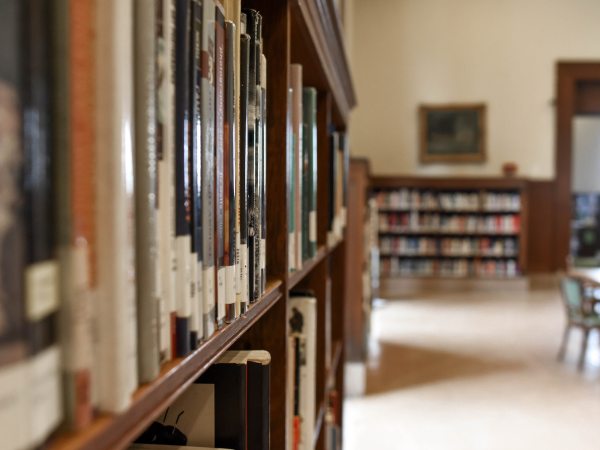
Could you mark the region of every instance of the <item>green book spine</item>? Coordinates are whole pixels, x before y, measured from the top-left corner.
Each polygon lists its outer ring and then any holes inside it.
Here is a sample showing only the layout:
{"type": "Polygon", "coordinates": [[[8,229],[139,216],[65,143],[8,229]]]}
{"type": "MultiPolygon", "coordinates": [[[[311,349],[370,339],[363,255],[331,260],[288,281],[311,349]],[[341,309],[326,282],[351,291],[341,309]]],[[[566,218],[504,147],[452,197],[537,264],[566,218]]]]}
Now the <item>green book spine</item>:
{"type": "Polygon", "coordinates": [[[306,87],[303,91],[303,121],[304,125],[303,136],[303,158],[305,166],[303,172],[304,176],[303,185],[303,223],[305,228],[303,234],[303,256],[306,255],[305,259],[315,257],[317,249],[317,128],[316,124],[317,106],[317,92],[315,88],[311,87],[306,87]]]}

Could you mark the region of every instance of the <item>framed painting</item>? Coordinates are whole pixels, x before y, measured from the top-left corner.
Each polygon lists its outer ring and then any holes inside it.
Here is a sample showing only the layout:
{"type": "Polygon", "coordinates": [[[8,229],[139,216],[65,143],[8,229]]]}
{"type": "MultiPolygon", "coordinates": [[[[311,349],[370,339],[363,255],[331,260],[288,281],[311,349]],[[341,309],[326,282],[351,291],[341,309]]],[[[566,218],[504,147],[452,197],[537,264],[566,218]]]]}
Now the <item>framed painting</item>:
{"type": "Polygon", "coordinates": [[[486,109],[484,104],[450,104],[446,105],[421,105],[419,111],[420,133],[420,163],[480,163],[485,161],[486,157],[485,140],[485,121],[486,109]]]}

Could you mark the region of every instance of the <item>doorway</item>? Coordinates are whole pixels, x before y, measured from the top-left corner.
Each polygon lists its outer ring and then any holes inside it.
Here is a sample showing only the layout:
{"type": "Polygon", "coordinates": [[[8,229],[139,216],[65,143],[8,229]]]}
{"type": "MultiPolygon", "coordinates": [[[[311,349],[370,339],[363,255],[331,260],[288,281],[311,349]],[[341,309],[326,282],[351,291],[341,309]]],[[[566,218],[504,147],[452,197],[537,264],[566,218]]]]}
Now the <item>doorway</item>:
{"type": "MultiPolygon", "coordinates": [[[[565,269],[568,257],[574,252],[582,250],[577,240],[587,244],[582,253],[596,257],[592,248],[596,244],[590,241],[594,218],[587,217],[582,221],[574,222],[576,207],[584,211],[589,215],[595,202],[594,195],[584,195],[595,191],[595,187],[589,188],[578,183],[574,183],[574,179],[589,175],[591,171],[584,171],[581,175],[574,172],[581,168],[581,163],[575,164],[575,145],[583,147],[584,135],[591,133],[597,125],[600,133],[600,122],[596,123],[592,118],[596,117],[600,118],[600,62],[559,62],[557,66],[556,152],[555,167],[556,174],[555,193],[556,219],[555,240],[555,268],[565,269]],[[581,197],[574,196],[578,191],[581,197]]],[[[600,166],[594,169],[600,179],[600,166]]],[[[585,152],[578,148],[578,155],[585,152]]],[[[600,158],[593,161],[600,162],[600,158]]]]}

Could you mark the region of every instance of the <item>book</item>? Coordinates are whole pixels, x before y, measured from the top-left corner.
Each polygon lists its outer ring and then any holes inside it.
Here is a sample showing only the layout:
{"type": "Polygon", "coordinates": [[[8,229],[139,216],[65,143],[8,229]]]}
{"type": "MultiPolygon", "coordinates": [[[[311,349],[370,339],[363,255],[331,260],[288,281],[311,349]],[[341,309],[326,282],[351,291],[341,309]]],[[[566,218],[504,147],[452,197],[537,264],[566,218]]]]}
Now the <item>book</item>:
{"type": "Polygon", "coordinates": [[[231,450],[229,449],[209,447],[187,446],[171,445],[149,444],[132,444],[129,448],[129,450],[231,450]]]}
{"type": "Polygon", "coordinates": [[[25,245],[25,268],[22,276],[26,330],[28,349],[26,388],[21,394],[26,396],[28,446],[40,445],[62,420],[60,353],[57,336],[59,300],[58,275],[54,226],[54,193],[53,170],[55,150],[52,146],[51,115],[51,62],[50,58],[51,42],[51,8],[49,0],[28,0],[23,2],[20,19],[21,34],[15,36],[8,42],[19,49],[19,77],[21,128],[20,144],[23,161],[21,187],[24,197],[25,245]]]}
{"type": "MultiPolygon", "coordinates": [[[[261,102],[261,121],[260,125],[261,131],[261,172],[260,183],[261,187],[260,212],[261,234],[260,249],[260,295],[266,290],[267,273],[266,275],[266,256],[267,234],[267,139],[267,61],[265,56],[262,52],[260,62],[261,66],[260,70],[261,74],[260,84],[261,102]]],[[[262,36],[261,38],[261,49],[262,47],[262,36]]]]}
{"type": "Polygon", "coordinates": [[[203,267],[203,326],[205,339],[209,337],[214,333],[216,320],[215,263],[215,141],[215,74],[214,68],[215,48],[215,7],[214,0],[203,0],[202,31],[202,83],[201,98],[202,106],[201,110],[202,124],[201,128],[202,176],[202,217],[203,267]]]}
{"type": "Polygon", "coordinates": [[[237,209],[238,204],[237,193],[237,159],[239,155],[237,148],[237,130],[236,121],[238,96],[237,91],[237,77],[235,60],[238,46],[236,25],[230,21],[225,21],[225,28],[225,105],[224,128],[224,213],[224,262],[226,270],[225,289],[225,321],[229,323],[237,317],[236,307],[237,295],[236,270],[238,232],[236,232],[239,215],[237,209]]]}
{"type": "Polygon", "coordinates": [[[248,99],[247,122],[248,126],[247,141],[247,184],[246,188],[248,223],[248,285],[249,303],[252,303],[258,299],[258,287],[256,283],[256,266],[258,262],[256,256],[258,249],[259,242],[257,218],[256,189],[258,179],[257,168],[258,163],[256,130],[257,80],[257,31],[258,11],[250,9],[243,9],[246,19],[246,31],[250,38],[249,47],[248,88],[248,99]]]}
{"type": "Polygon", "coordinates": [[[159,303],[157,257],[157,240],[156,221],[157,211],[156,118],[156,72],[155,59],[156,55],[155,40],[156,0],[136,0],[134,4],[134,54],[135,100],[135,143],[134,162],[135,184],[135,257],[137,309],[137,333],[138,375],[140,383],[150,382],[158,375],[160,360],[158,335],[159,303]]]}
{"type": "Polygon", "coordinates": [[[191,195],[190,227],[192,260],[192,277],[193,287],[190,342],[191,349],[196,349],[199,341],[204,338],[203,327],[202,272],[203,268],[202,259],[202,229],[201,172],[202,168],[201,147],[201,94],[202,84],[201,61],[202,29],[202,5],[200,0],[192,0],[191,7],[191,15],[190,74],[190,93],[191,97],[190,106],[190,140],[189,167],[191,195]]]}
{"type": "Polygon", "coordinates": [[[224,132],[225,110],[225,23],[223,6],[218,0],[215,4],[215,57],[214,61],[215,79],[215,144],[214,148],[215,156],[215,248],[217,279],[216,289],[217,305],[217,326],[221,327],[225,322],[225,314],[226,294],[225,290],[226,278],[225,256],[224,251],[225,226],[224,222],[225,216],[225,176],[227,171],[224,166],[225,138],[224,132]]]}
{"type": "Polygon", "coordinates": [[[245,313],[249,303],[248,257],[248,112],[249,66],[249,59],[250,55],[249,51],[250,39],[249,35],[245,33],[245,27],[246,15],[242,13],[240,23],[244,31],[240,36],[240,95],[239,150],[239,157],[238,164],[240,176],[239,177],[239,189],[238,196],[239,200],[240,228],[240,242],[239,285],[240,296],[239,307],[239,314],[245,313]]]}
{"type": "Polygon", "coordinates": [[[215,393],[215,442],[216,446],[229,447],[241,450],[255,450],[269,448],[269,404],[270,367],[271,355],[265,350],[251,350],[249,351],[226,351],[195,383],[214,385],[215,393]]]}
{"type": "Polygon", "coordinates": [[[290,327],[290,346],[289,350],[293,356],[293,379],[287,381],[294,386],[293,407],[293,416],[289,419],[293,422],[289,425],[293,431],[292,448],[301,450],[313,448],[313,442],[315,421],[316,399],[316,298],[300,293],[292,293],[288,306],[288,319],[290,327]]]}
{"type": "Polygon", "coordinates": [[[190,324],[192,312],[192,294],[195,287],[192,281],[191,224],[191,186],[189,173],[190,131],[190,56],[191,4],[190,0],[176,0],[175,17],[175,193],[176,215],[175,219],[177,267],[176,272],[176,356],[186,356],[191,350],[191,335],[190,324]]]}
{"type": "Polygon", "coordinates": [[[240,196],[241,182],[240,159],[240,140],[241,136],[240,123],[240,93],[241,52],[240,48],[241,34],[241,0],[225,0],[224,4],[226,20],[231,22],[234,26],[233,35],[229,37],[231,44],[227,41],[227,46],[232,45],[233,47],[231,58],[233,75],[233,92],[232,96],[233,112],[233,133],[235,169],[234,188],[235,189],[234,224],[235,228],[233,240],[234,244],[234,278],[233,282],[235,298],[235,316],[238,317],[242,313],[241,258],[241,201],[240,196]]]}
{"type": "Polygon", "coordinates": [[[95,250],[96,246],[94,158],[95,140],[94,105],[95,92],[94,79],[94,8],[91,1],[58,0],[52,13],[53,27],[53,85],[54,95],[52,117],[52,136],[54,148],[64,150],[55,152],[54,178],[56,243],[59,260],[59,287],[60,305],[58,335],[62,351],[61,359],[62,371],[63,405],[66,429],[79,430],[89,425],[92,419],[92,297],[96,282],[95,250]]]}
{"type": "Polygon", "coordinates": [[[292,64],[290,67],[290,73],[292,92],[292,111],[291,122],[293,137],[293,168],[294,172],[293,176],[294,180],[294,228],[295,232],[294,241],[294,257],[295,255],[294,267],[298,269],[302,268],[302,243],[303,239],[302,220],[302,199],[303,187],[302,183],[303,161],[303,130],[302,126],[303,120],[303,106],[302,101],[303,95],[302,72],[302,66],[298,64],[292,64]]]}
{"type": "Polygon", "coordinates": [[[176,266],[175,227],[175,177],[174,164],[175,154],[174,139],[175,135],[174,96],[174,62],[172,56],[174,45],[174,0],[157,0],[157,42],[156,46],[157,74],[157,118],[156,129],[158,177],[158,221],[157,226],[159,238],[158,256],[160,272],[160,295],[159,299],[160,325],[159,346],[162,360],[171,360],[175,355],[176,340],[175,285],[176,266]]]}
{"type": "Polygon", "coordinates": [[[286,135],[286,170],[288,210],[288,271],[292,272],[298,269],[296,266],[296,206],[296,174],[297,176],[296,162],[294,156],[296,138],[293,130],[292,123],[294,91],[290,84],[287,94],[286,135]]]}
{"type": "Polygon", "coordinates": [[[317,248],[317,164],[317,129],[316,125],[317,103],[317,92],[315,88],[309,87],[305,87],[303,91],[303,147],[302,152],[303,156],[302,205],[302,259],[305,260],[315,257],[317,248]]]}
{"type": "Polygon", "coordinates": [[[95,153],[96,175],[97,264],[98,298],[103,300],[94,302],[94,316],[97,334],[94,351],[94,369],[97,376],[99,410],[110,412],[119,412],[125,410],[138,383],[137,367],[134,242],[133,161],[133,131],[130,125],[133,121],[133,3],[116,0],[96,2],[96,45],[95,54],[102,55],[102,64],[96,64],[96,148],[103,150],[95,153]]]}

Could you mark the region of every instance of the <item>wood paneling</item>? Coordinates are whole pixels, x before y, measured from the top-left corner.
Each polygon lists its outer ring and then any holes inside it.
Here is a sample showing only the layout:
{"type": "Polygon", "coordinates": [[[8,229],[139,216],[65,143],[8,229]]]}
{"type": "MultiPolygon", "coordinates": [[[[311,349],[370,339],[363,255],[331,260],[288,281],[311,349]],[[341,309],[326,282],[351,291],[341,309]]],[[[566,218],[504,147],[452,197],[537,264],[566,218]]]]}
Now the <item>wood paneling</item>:
{"type": "Polygon", "coordinates": [[[554,253],[555,243],[554,239],[556,215],[554,194],[555,194],[555,181],[530,181],[528,190],[529,198],[528,237],[527,252],[529,273],[543,273],[552,272],[557,269],[554,253]]]}
{"type": "Polygon", "coordinates": [[[348,361],[365,361],[366,356],[365,333],[365,315],[363,305],[363,271],[366,263],[365,258],[365,217],[367,208],[369,181],[369,168],[367,160],[351,159],[348,189],[348,221],[347,230],[348,236],[346,266],[347,277],[346,282],[346,299],[344,311],[345,317],[345,335],[346,357],[348,361]]]}

